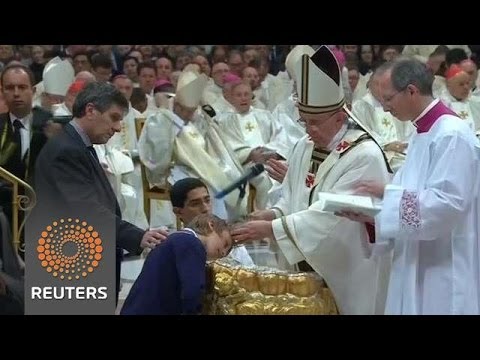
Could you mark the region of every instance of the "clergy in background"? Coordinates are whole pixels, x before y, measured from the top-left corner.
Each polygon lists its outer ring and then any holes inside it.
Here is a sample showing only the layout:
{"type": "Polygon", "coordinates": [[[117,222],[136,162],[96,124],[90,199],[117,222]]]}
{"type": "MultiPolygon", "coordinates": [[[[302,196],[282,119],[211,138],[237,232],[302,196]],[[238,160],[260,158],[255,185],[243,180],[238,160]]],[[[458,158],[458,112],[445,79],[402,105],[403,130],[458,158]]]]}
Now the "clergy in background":
{"type": "Polygon", "coordinates": [[[480,128],[480,99],[472,96],[471,87],[471,77],[458,65],[454,64],[449,67],[445,74],[446,84],[439,97],[443,103],[456,113],[456,114],[468,124],[472,131],[477,132],[480,128]]]}
{"type": "MultiPolygon", "coordinates": [[[[217,193],[242,176],[243,170],[241,165],[233,152],[224,141],[224,136],[220,134],[218,127],[199,107],[203,91],[209,79],[204,75],[188,71],[182,73],[179,78],[175,97],[171,99],[171,109],[161,109],[155,114],[148,117],[141,134],[138,145],[140,157],[147,170],[147,176],[151,184],[164,186],[167,182],[171,184],[186,177],[197,177],[206,183],[212,193],[217,193]]],[[[218,200],[213,203],[214,213],[220,217],[234,219],[247,213],[246,202],[245,198],[238,203],[238,191],[231,194],[222,200],[218,200]]]]}

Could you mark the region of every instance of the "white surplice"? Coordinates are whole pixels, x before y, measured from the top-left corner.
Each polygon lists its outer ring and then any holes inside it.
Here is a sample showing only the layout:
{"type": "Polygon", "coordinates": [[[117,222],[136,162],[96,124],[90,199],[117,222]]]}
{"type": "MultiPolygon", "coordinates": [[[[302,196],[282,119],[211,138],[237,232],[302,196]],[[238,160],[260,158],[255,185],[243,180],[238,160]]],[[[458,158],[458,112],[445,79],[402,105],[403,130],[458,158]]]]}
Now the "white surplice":
{"type": "MultiPolygon", "coordinates": [[[[479,174],[479,143],[465,122],[452,115],[430,115],[435,121],[429,131],[413,135],[405,163],[385,190],[382,210],[376,217],[376,243],[371,250],[378,253],[393,248],[393,260],[385,314],[479,314],[479,250],[478,246],[479,232],[478,194],[480,189],[479,174]]],[[[428,116],[433,106],[439,104],[437,99],[418,117],[428,116]]]]}

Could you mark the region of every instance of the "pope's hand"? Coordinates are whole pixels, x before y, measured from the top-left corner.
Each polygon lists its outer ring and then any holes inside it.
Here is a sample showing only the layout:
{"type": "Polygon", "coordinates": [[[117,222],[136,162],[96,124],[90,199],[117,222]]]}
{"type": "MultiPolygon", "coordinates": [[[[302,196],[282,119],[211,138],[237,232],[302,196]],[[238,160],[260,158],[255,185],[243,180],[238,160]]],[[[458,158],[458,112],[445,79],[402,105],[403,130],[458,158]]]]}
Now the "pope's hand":
{"type": "Polygon", "coordinates": [[[239,225],[231,232],[232,238],[235,243],[241,243],[253,241],[258,240],[262,240],[268,238],[274,240],[272,225],[271,221],[259,220],[255,221],[250,221],[246,223],[239,225]]]}
{"type": "Polygon", "coordinates": [[[283,183],[285,177],[288,170],[288,165],[285,161],[281,161],[274,159],[269,159],[266,163],[267,166],[266,169],[270,177],[279,182],[279,183],[283,183]]]}

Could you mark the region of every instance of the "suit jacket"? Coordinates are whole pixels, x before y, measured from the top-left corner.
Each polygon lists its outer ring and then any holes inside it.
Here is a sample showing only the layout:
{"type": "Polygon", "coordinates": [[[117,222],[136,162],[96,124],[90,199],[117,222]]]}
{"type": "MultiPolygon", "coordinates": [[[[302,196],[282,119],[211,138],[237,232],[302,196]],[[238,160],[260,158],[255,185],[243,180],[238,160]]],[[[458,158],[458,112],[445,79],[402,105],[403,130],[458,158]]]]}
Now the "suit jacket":
{"type": "MultiPolygon", "coordinates": [[[[44,133],[44,128],[48,120],[52,117],[51,113],[40,108],[34,108],[32,112],[31,139],[29,149],[29,155],[21,159],[21,148],[17,148],[15,152],[10,156],[6,163],[0,165],[5,169],[26,182],[33,186],[35,164],[38,154],[47,141],[47,138],[44,133]]],[[[9,113],[2,113],[0,116],[0,154],[5,154],[7,144],[13,140],[13,128],[11,122],[9,113]],[[7,134],[5,143],[1,144],[2,135],[6,125],[7,134]]],[[[0,206],[3,206],[5,214],[10,223],[12,222],[12,188],[11,184],[0,179],[0,206]]],[[[22,221],[24,212],[19,212],[19,220],[22,221]]],[[[24,189],[20,186],[19,191],[22,195],[24,189]]]]}
{"type": "MultiPolygon", "coordinates": [[[[34,177],[35,162],[40,151],[47,141],[47,138],[44,133],[44,128],[48,120],[52,119],[52,113],[37,107],[32,110],[31,140],[30,143],[30,155],[28,158],[28,163],[26,163],[27,157],[24,157],[20,162],[13,156],[2,166],[4,168],[23,180],[25,180],[30,184],[32,184],[34,177]],[[25,178],[26,171],[28,168],[28,179],[25,178]]],[[[0,134],[2,134],[6,125],[7,127],[7,142],[13,138],[13,129],[12,127],[9,113],[0,114],[0,134]]],[[[0,150],[4,152],[6,143],[0,150]]]]}
{"type": "MultiPolygon", "coordinates": [[[[38,156],[36,166],[35,181],[37,197],[37,204],[32,213],[32,222],[36,220],[38,215],[47,214],[53,218],[64,217],[66,213],[81,215],[82,211],[91,218],[102,220],[98,223],[115,224],[117,249],[124,249],[132,253],[141,253],[140,243],[145,231],[121,219],[121,212],[116,197],[106,176],[98,161],[94,158],[73,126],[67,123],[62,132],[48,141],[38,156]]],[[[117,251],[117,266],[121,260],[122,251],[117,251]]],[[[117,271],[117,292],[120,276],[119,271],[117,271]]]]}
{"type": "Polygon", "coordinates": [[[14,250],[12,242],[12,237],[9,223],[0,206],[0,282],[3,282],[6,286],[6,293],[0,293],[0,315],[8,314],[11,315],[24,315],[24,283],[22,271],[14,250]]]}
{"type": "Polygon", "coordinates": [[[149,253],[141,272],[134,284],[121,310],[121,315],[166,315],[197,314],[201,312],[206,279],[206,252],[205,248],[198,238],[188,231],[179,231],[169,235],[166,240],[149,253]]]}

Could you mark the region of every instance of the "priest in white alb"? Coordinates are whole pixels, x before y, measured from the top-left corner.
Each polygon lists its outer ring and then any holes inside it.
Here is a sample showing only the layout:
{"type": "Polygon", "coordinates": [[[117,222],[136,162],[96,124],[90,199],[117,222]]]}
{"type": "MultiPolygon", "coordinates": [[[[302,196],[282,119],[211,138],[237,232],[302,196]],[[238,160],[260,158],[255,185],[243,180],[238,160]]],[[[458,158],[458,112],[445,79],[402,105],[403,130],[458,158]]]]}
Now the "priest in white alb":
{"type": "Polygon", "coordinates": [[[381,86],[384,108],[402,121],[412,120],[417,129],[410,143],[405,163],[396,174],[391,184],[386,186],[372,182],[358,184],[357,193],[383,198],[383,209],[373,218],[349,211],[341,211],[342,215],[358,221],[374,223],[376,230],[375,241],[371,249],[373,255],[393,250],[393,260],[386,305],[386,314],[426,315],[431,314],[479,314],[479,227],[480,153],[479,143],[466,122],[461,119],[450,109],[432,95],[433,76],[419,60],[400,60],[391,64],[391,69],[382,76],[381,86]]]}
{"type": "MultiPolygon", "coordinates": [[[[238,158],[242,164],[248,166],[252,163],[264,163],[270,158],[286,158],[290,150],[287,142],[285,133],[280,123],[274,119],[269,111],[252,107],[252,92],[250,84],[241,82],[232,84],[231,101],[236,111],[232,113],[225,113],[218,117],[218,121],[223,132],[226,136],[239,138],[243,141],[237,144],[230,142],[230,144],[238,158]]],[[[254,185],[257,189],[256,203],[259,209],[265,209],[268,198],[268,192],[273,184],[265,174],[256,179],[254,185]]]]}

